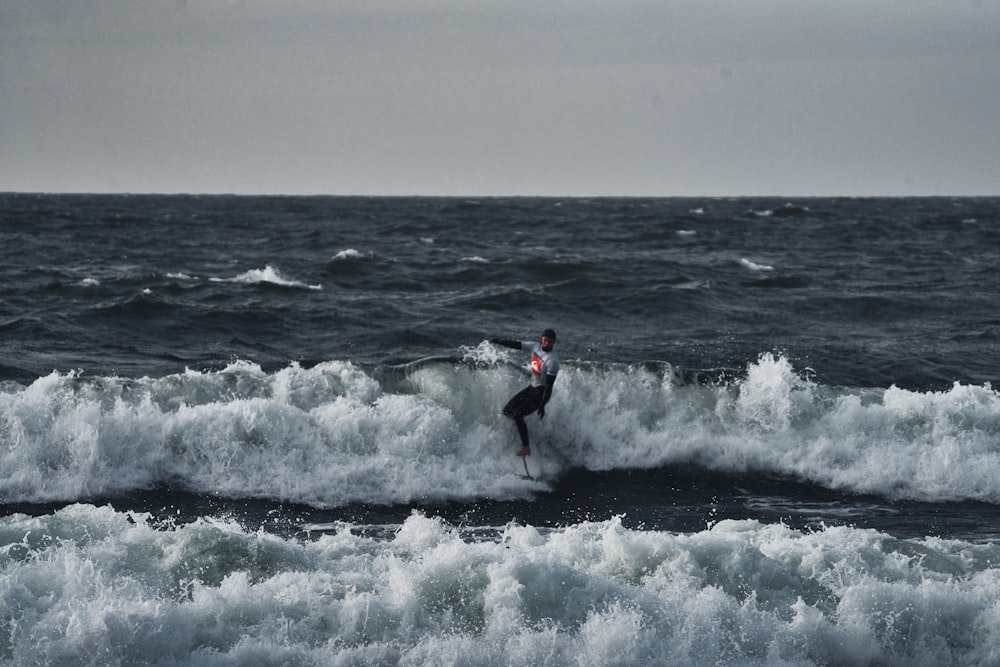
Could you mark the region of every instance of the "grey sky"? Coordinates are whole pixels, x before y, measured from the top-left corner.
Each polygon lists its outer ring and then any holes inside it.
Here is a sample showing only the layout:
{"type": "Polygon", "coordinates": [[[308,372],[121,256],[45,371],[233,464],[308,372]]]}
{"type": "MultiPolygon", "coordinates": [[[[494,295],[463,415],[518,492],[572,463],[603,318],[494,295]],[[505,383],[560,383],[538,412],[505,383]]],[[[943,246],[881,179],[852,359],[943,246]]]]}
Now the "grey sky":
{"type": "Polygon", "coordinates": [[[0,0],[0,191],[175,192],[476,195],[949,195],[1000,194],[1000,0],[180,0],[0,0]]]}

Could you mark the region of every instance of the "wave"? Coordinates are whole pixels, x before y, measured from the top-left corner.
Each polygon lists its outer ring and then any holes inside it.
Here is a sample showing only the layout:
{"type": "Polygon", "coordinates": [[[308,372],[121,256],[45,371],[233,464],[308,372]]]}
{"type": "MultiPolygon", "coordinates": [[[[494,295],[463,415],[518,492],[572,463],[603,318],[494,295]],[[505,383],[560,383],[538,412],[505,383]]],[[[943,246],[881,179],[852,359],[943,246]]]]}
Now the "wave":
{"type": "MultiPolygon", "coordinates": [[[[10,503],[88,499],[161,485],[236,498],[256,497],[331,507],[357,502],[392,504],[426,501],[527,498],[546,486],[514,476],[503,452],[514,446],[514,429],[498,410],[527,377],[518,357],[483,343],[454,358],[434,358],[399,366],[364,366],[340,359],[305,368],[296,363],[269,373],[253,362],[238,361],[219,371],[193,371],[157,378],[88,377],[78,372],[54,372],[29,384],[0,383],[0,501],[10,503]]],[[[839,491],[921,501],[975,500],[1000,505],[1000,397],[991,386],[956,385],[942,392],[826,386],[812,381],[808,369],[797,371],[787,359],[767,353],[739,373],[684,371],[665,363],[621,364],[566,362],[545,419],[530,421],[533,441],[545,447],[545,477],[555,479],[575,468],[593,471],[652,469],[674,465],[693,465],[728,474],[755,472],[785,476],[839,491]]]]}
{"type": "Polygon", "coordinates": [[[0,518],[0,548],[6,604],[2,605],[0,643],[12,664],[87,664],[99,653],[107,664],[549,664],[931,665],[992,663],[1000,646],[995,605],[1000,586],[994,566],[1000,547],[933,538],[900,540],[876,531],[840,527],[806,532],[749,521],[724,521],[691,535],[627,530],[616,520],[579,524],[549,531],[509,523],[486,539],[417,513],[387,534],[370,535],[347,523],[313,536],[286,538],[247,529],[228,519],[201,519],[182,525],[156,525],[147,515],[77,504],[42,517],[11,515],[0,518]]]}
{"type": "Polygon", "coordinates": [[[789,202],[779,207],[760,210],[753,210],[752,213],[759,217],[789,217],[798,218],[813,215],[813,211],[804,206],[794,204],[789,202]]]}

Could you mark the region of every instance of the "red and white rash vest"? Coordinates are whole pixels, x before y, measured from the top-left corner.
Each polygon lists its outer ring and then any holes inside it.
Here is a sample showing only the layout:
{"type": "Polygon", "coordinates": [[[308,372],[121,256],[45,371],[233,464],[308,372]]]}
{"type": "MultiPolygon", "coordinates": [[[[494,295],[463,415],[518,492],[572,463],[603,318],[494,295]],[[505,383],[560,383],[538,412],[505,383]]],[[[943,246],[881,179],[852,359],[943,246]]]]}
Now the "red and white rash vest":
{"type": "Polygon", "coordinates": [[[521,348],[532,353],[530,368],[532,373],[531,378],[531,385],[534,387],[546,387],[549,383],[549,376],[556,377],[560,368],[560,363],[557,355],[554,350],[546,352],[539,342],[531,341],[521,341],[521,348]]]}

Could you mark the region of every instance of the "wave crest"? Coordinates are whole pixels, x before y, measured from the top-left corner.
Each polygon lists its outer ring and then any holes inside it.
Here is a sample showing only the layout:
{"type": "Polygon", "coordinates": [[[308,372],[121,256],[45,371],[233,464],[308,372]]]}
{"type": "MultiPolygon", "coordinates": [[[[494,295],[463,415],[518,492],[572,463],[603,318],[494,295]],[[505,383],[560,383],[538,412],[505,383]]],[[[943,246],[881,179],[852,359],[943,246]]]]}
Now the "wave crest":
{"type": "MultiPolygon", "coordinates": [[[[10,382],[0,386],[0,463],[7,472],[0,482],[0,497],[5,503],[82,499],[163,485],[233,497],[258,497],[330,507],[358,501],[389,504],[428,501],[522,498],[544,487],[513,475],[502,452],[513,445],[514,431],[499,409],[526,381],[520,358],[485,343],[465,350],[461,359],[434,358],[402,366],[363,366],[337,359],[308,368],[295,364],[271,373],[243,360],[217,372],[191,371],[160,378],[83,377],[80,373],[53,373],[25,386],[10,382]]],[[[546,450],[546,474],[553,479],[576,467],[593,471],[651,469],[672,465],[696,465],[720,472],[787,476],[842,491],[929,501],[968,499],[1000,504],[1000,397],[990,386],[955,385],[942,393],[820,385],[781,356],[767,353],[738,374],[685,371],[664,363],[628,364],[566,362],[545,419],[529,422],[532,438],[546,450]]]]}

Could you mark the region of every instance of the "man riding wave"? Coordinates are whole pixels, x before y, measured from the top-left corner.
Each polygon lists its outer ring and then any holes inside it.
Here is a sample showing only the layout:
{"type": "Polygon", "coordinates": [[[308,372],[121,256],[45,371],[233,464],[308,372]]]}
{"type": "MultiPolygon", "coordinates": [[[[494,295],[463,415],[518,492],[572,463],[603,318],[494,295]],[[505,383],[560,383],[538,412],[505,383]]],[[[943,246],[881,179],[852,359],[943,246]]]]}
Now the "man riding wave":
{"type": "Polygon", "coordinates": [[[560,365],[557,354],[553,350],[556,339],[556,331],[550,328],[542,333],[540,342],[491,339],[490,343],[516,349],[531,352],[531,384],[511,398],[503,409],[502,414],[514,421],[520,437],[522,448],[515,454],[519,456],[527,456],[531,454],[528,432],[524,417],[529,414],[537,411],[539,418],[544,418],[546,405],[550,400],[560,365]]]}

